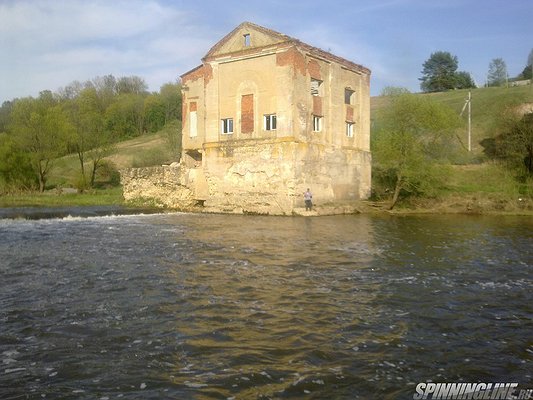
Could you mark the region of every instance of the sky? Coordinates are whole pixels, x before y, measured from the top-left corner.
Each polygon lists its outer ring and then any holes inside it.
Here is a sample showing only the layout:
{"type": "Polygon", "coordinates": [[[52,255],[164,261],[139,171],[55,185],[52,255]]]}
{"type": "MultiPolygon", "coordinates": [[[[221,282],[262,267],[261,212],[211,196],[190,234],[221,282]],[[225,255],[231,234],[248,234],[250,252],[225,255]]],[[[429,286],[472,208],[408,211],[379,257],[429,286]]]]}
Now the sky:
{"type": "Polygon", "coordinates": [[[76,80],[83,82],[109,73],[116,77],[136,75],[143,78],[151,91],[157,91],[166,82],[176,82],[180,75],[197,66],[211,47],[242,22],[249,21],[285,34],[365,66],[372,70],[371,95],[378,95],[385,86],[402,86],[414,92],[420,91],[421,66],[435,51],[447,51],[458,58],[459,70],[469,72],[479,86],[485,82],[491,60],[501,58],[505,61],[509,76],[513,77],[522,72],[533,45],[533,0],[329,0],[324,1],[274,0],[196,0],[0,0],[0,103],[17,97],[36,96],[43,90],[55,91],[76,80]]]}

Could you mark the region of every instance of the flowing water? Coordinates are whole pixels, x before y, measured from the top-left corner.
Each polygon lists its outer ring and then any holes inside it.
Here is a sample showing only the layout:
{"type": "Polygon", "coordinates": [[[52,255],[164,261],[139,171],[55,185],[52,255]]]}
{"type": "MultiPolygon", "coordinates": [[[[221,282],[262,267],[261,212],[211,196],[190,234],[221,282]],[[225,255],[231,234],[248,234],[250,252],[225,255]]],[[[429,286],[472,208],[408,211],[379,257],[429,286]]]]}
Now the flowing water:
{"type": "Polygon", "coordinates": [[[413,398],[417,382],[517,382],[529,385],[533,379],[533,218],[518,217],[430,216],[419,217],[347,216],[308,218],[173,214],[29,220],[0,220],[0,399],[380,399],[413,398]]]}

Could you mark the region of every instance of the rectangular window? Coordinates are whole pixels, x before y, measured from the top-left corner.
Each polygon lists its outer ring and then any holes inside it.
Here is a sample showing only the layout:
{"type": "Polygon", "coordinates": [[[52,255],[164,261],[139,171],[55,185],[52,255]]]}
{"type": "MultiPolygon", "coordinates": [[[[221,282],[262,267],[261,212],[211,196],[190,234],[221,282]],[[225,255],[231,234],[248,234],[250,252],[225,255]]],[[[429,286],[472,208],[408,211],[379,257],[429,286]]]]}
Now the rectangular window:
{"type": "Polygon", "coordinates": [[[232,134],[233,132],[233,119],[231,118],[221,119],[221,133],[224,134],[232,134]]]}
{"type": "Polygon", "coordinates": [[[313,131],[316,132],[321,132],[322,130],[322,119],[324,119],[320,116],[313,115],[313,131]]]}
{"type": "Polygon", "coordinates": [[[323,92],[322,94],[323,88],[323,81],[311,78],[311,80],[310,91],[313,96],[323,96],[323,92]]]}
{"type": "Polygon", "coordinates": [[[244,46],[246,47],[250,47],[251,45],[251,39],[250,34],[245,34],[243,35],[244,41],[244,46]]]}
{"type": "Polygon", "coordinates": [[[264,130],[268,131],[275,130],[276,130],[277,119],[276,118],[276,114],[271,114],[269,115],[264,115],[264,130]]]}
{"type": "Polygon", "coordinates": [[[189,116],[189,136],[192,137],[196,137],[197,135],[197,111],[190,111],[189,116]]]}
{"type": "Polygon", "coordinates": [[[350,138],[352,138],[354,133],[353,131],[354,129],[354,123],[352,122],[346,122],[346,136],[350,138]]]}
{"type": "Polygon", "coordinates": [[[352,90],[348,88],[345,88],[345,101],[344,99],[345,104],[351,105],[354,104],[354,97],[355,91],[352,90]]]}

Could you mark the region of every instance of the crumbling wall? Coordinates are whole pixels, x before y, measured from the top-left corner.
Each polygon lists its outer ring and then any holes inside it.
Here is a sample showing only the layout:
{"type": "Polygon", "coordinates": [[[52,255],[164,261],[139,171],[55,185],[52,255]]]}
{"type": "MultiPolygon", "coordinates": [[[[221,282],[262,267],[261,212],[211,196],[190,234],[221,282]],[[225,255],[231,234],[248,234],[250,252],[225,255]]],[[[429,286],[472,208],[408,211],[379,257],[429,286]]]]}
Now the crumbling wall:
{"type": "Polygon", "coordinates": [[[197,203],[192,189],[194,182],[191,176],[191,170],[183,167],[177,163],[173,163],[172,165],[155,167],[141,168],[132,168],[121,170],[121,183],[123,187],[123,195],[126,201],[146,202],[159,206],[177,209],[190,209],[197,203]]]}

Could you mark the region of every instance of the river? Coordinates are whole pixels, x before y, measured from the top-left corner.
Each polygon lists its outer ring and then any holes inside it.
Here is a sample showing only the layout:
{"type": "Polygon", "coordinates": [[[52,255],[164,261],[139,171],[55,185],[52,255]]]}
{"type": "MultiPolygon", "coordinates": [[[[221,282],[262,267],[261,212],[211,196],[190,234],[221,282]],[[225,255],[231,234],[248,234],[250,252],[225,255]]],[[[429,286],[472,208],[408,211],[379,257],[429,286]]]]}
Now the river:
{"type": "Polygon", "coordinates": [[[0,219],[0,399],[412,399],[418,382],[516,382],[529,385],[533,380],[533,218],[523,217],[440,216],[398,217],[361,215],[312,218],[190,214],[167,214],[25,220],[0,219]]]}

